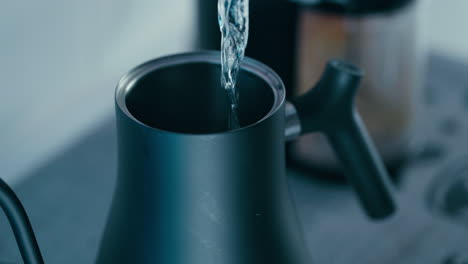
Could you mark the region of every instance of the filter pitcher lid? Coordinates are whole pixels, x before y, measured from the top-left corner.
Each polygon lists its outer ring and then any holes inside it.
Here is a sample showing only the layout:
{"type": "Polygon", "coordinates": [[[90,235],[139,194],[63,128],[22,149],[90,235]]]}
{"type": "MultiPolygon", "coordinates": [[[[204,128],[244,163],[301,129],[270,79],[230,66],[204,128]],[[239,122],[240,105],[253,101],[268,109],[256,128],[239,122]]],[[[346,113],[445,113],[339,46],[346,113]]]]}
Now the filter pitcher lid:
{"type": "Polygon", "coordinates": [[[341,14],[352,15],[360,15],[376,13],[380,13],[391,12],[403,7],[410,3],[416,0],[289,0],[295,3],[301,5],[312,7],[325,12],[337,13],[341,14]]]}

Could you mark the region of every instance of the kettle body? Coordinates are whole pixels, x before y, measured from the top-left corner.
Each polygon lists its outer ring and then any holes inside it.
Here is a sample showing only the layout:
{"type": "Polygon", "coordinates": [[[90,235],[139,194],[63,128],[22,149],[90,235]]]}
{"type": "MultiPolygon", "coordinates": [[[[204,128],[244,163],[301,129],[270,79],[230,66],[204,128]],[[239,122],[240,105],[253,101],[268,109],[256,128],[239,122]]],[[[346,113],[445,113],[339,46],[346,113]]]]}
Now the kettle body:
{"type": "Polygon", "coordinates": [[[165,133],[137,123],[118,107],[117,116],[119,151],[119,174],[113,202],[96,264],[115,263],[205,264],[210,263],[236,264],[273,263],[290,263],[305,264],[310,262],[290,198],[285,176],[284,151],[284,134],[282,128],[284,124],[284,107],[280,107],[260,125],[226,135],[192,135],[165,133]]]}
{"type": "Polygon", "coordinates": [[[118,157],[119,173],[112,206],[96,263],[122,263],[199,264],[214,263],[233,264],[240,263],[251,264],[264,263],[305,264],[311,261],[303,240],[286,179],[285,142],[293,139],[301,132],[323,131],[327,135],[349,173],[352,182],[368,215],[373,218],[385,218],[395,210],[388,178],[382,164],[356,118],[352,102],[360,77],[359,69],[340,62],[331,62],[315,90],[289,103],[285,101],[285,88],[278,75],[267,66],[246,57],[239,76],[239,117],[241,128],[233,130],[227,128],[228,108],[227,94],[220,88],[219,79],[221,69],[219,52],[195,52],[164,57],[142,64],[123,77],[116,90],[116,110],[119,153],[118,157]],[[313,100],[321,100],[321,111],[313,100]],[[340,103],[340,108],[323,102],[340,103]]]}

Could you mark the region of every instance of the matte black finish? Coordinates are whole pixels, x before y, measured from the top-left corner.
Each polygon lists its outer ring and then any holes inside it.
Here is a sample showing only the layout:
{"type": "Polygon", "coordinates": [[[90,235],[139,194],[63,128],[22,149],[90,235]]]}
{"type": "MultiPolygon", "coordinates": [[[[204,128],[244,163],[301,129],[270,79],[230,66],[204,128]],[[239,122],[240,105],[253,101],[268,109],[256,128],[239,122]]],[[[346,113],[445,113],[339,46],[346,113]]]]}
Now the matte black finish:
{"type": "Polygon", "coordinates": [[[19,248],[22,257],[25,264],[44,264],[43,259],[32,228],[27,215],[20,201],[11,188],[0,178],[0,206],[4,211],[9,221],[19,248]]]}
{"type": "Polygon", "coordinates": [[[249,100],[240,106],[240,119],[244,127],[235,131],[219,132],[227,122],[227,104],[211,104],[212,100],[225,102],[225,94],[219,85],[219,53],[197,53],[163,58],[148,63],[135,69],[122,80],[116,92],[119,162],[119,175],[112,207],[97,263],[219,264],[298,263],[310,263],[289,195],[285,174],[284,125],[284,107],[285,93],[283,85],[276,74],[258,62],[248,59],[244,63],[239,82],[241,100],[249,100]],[[207,98],[215,89],[221,90],[212,98],[207,98]],[[156,94],[160,97],[153,105],[149,104],[156,94]],[[172,120],[160,119],[159,115],[171,116],[172,120]],[[159,107],[158,102],[164,102],[168,108],[159,107]],[[189,120],[199,120],[199,124],[189,120]],[[205,106],[204,110],[196,109],[205,106]]]}
{"type": "Polygon", "coordinates": [[[395,211],[395,206],[391,192],[392,188],[387,171],[375,148],[355,107],[354,100],[363,73],[360,69],[353,65],[337,60],[333,60],[328,63],[324,73],[318,84],[307,93],[293,101],[302,124],[302,133],[307,133],[319,131],[324,132],[328,138],[340,161],[346,175],[350,182],[356,190],[361,202],[369,216],[376,219],[387,217],[395,211]]]}
{"type": "MultiPolygon", "coordinates": [[[[285,177],[285,90],[280,78],[265,65],[247,58],[244,63],[239,78],[240,98],[240,117],[242,128],[232,131],[226,131],[228,105],[225,94],[219,86],[219,52],[201,52],[167,57],[151,61],[134,69],[121,80],[116,92],[116,103],[119,155],[119,172],[116,190],[112,207],[97,263],[158,263],[162,264],[235,263],[272,263],[305,264],[311,261],[305,248],[296,218],[285,177]]],[[[376,199],[376,204],[384,206],[380,212],[372,211],[370,215],[376,217],[387,216],[394,206],[378,202],[383,199],[374,192],[361,197],[376,199]]],[[[350,142],[337,140],[338,150],[343,150],[345,155],[356,148],[340,145],[350,142]]],[[[346,78],[337,82],[345,87],[330,86],[333,89],[347,89],[349,84],[346,78]]],[[[360,191],[369,191],[368,186],[356,179],[360,191]]],[[[313,119],[318,126],[333,123],[313,119]]],[[[303,108],[299,100],[296,104],[299,109],[303,108]]],[[[338,79],[344,76],[333,73],[338,79]]],[[[385,198],[390,193],[384,189],[385,198]]],[[[303,125],[308,128],[308,120],[303,125]]],[[[370,210],[377,209],[367,205],[370,210]]]]}

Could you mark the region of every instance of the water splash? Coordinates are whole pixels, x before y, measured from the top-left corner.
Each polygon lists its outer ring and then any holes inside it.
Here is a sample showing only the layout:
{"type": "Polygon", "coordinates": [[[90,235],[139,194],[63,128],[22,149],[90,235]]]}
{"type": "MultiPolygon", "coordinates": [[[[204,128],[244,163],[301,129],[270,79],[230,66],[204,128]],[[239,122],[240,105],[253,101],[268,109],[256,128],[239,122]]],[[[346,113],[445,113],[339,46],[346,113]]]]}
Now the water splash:
{"type": "Polygon", "coordinates": [[[229,128],[232,129],[239,128],[240,126],[238,115],[238,110],[239,92],[236,86],[238,72],[244,55],[248,39],[249,23],[249,0],[218,0],[218,20],[222,36],[221,43],[221,60],[222,66],[221,85],[227,92],[231,105],[231,109],[229,117],[229,128]]]}

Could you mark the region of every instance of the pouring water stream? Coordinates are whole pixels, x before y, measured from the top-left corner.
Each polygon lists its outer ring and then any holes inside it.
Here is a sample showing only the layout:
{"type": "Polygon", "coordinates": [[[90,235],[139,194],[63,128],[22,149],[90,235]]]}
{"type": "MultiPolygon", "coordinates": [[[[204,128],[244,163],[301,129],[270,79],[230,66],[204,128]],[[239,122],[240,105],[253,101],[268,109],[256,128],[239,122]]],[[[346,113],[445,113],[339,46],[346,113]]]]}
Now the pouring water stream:
{"type": "Polygon", "coordinates": [[[237,77],[242,60],[244,58],[245,50],[248,41],[249,21],[249,0],[218,0],[218,20],[222,36],[221,43],[221,64],[222,68],[221,79],[221,86],[225,89],[228,94],[231,106],[229,117],[229,129],[235,129],[240,127],[238,115],[238,108],[239,92],[236,86],[237,81],[237,77]]]}

